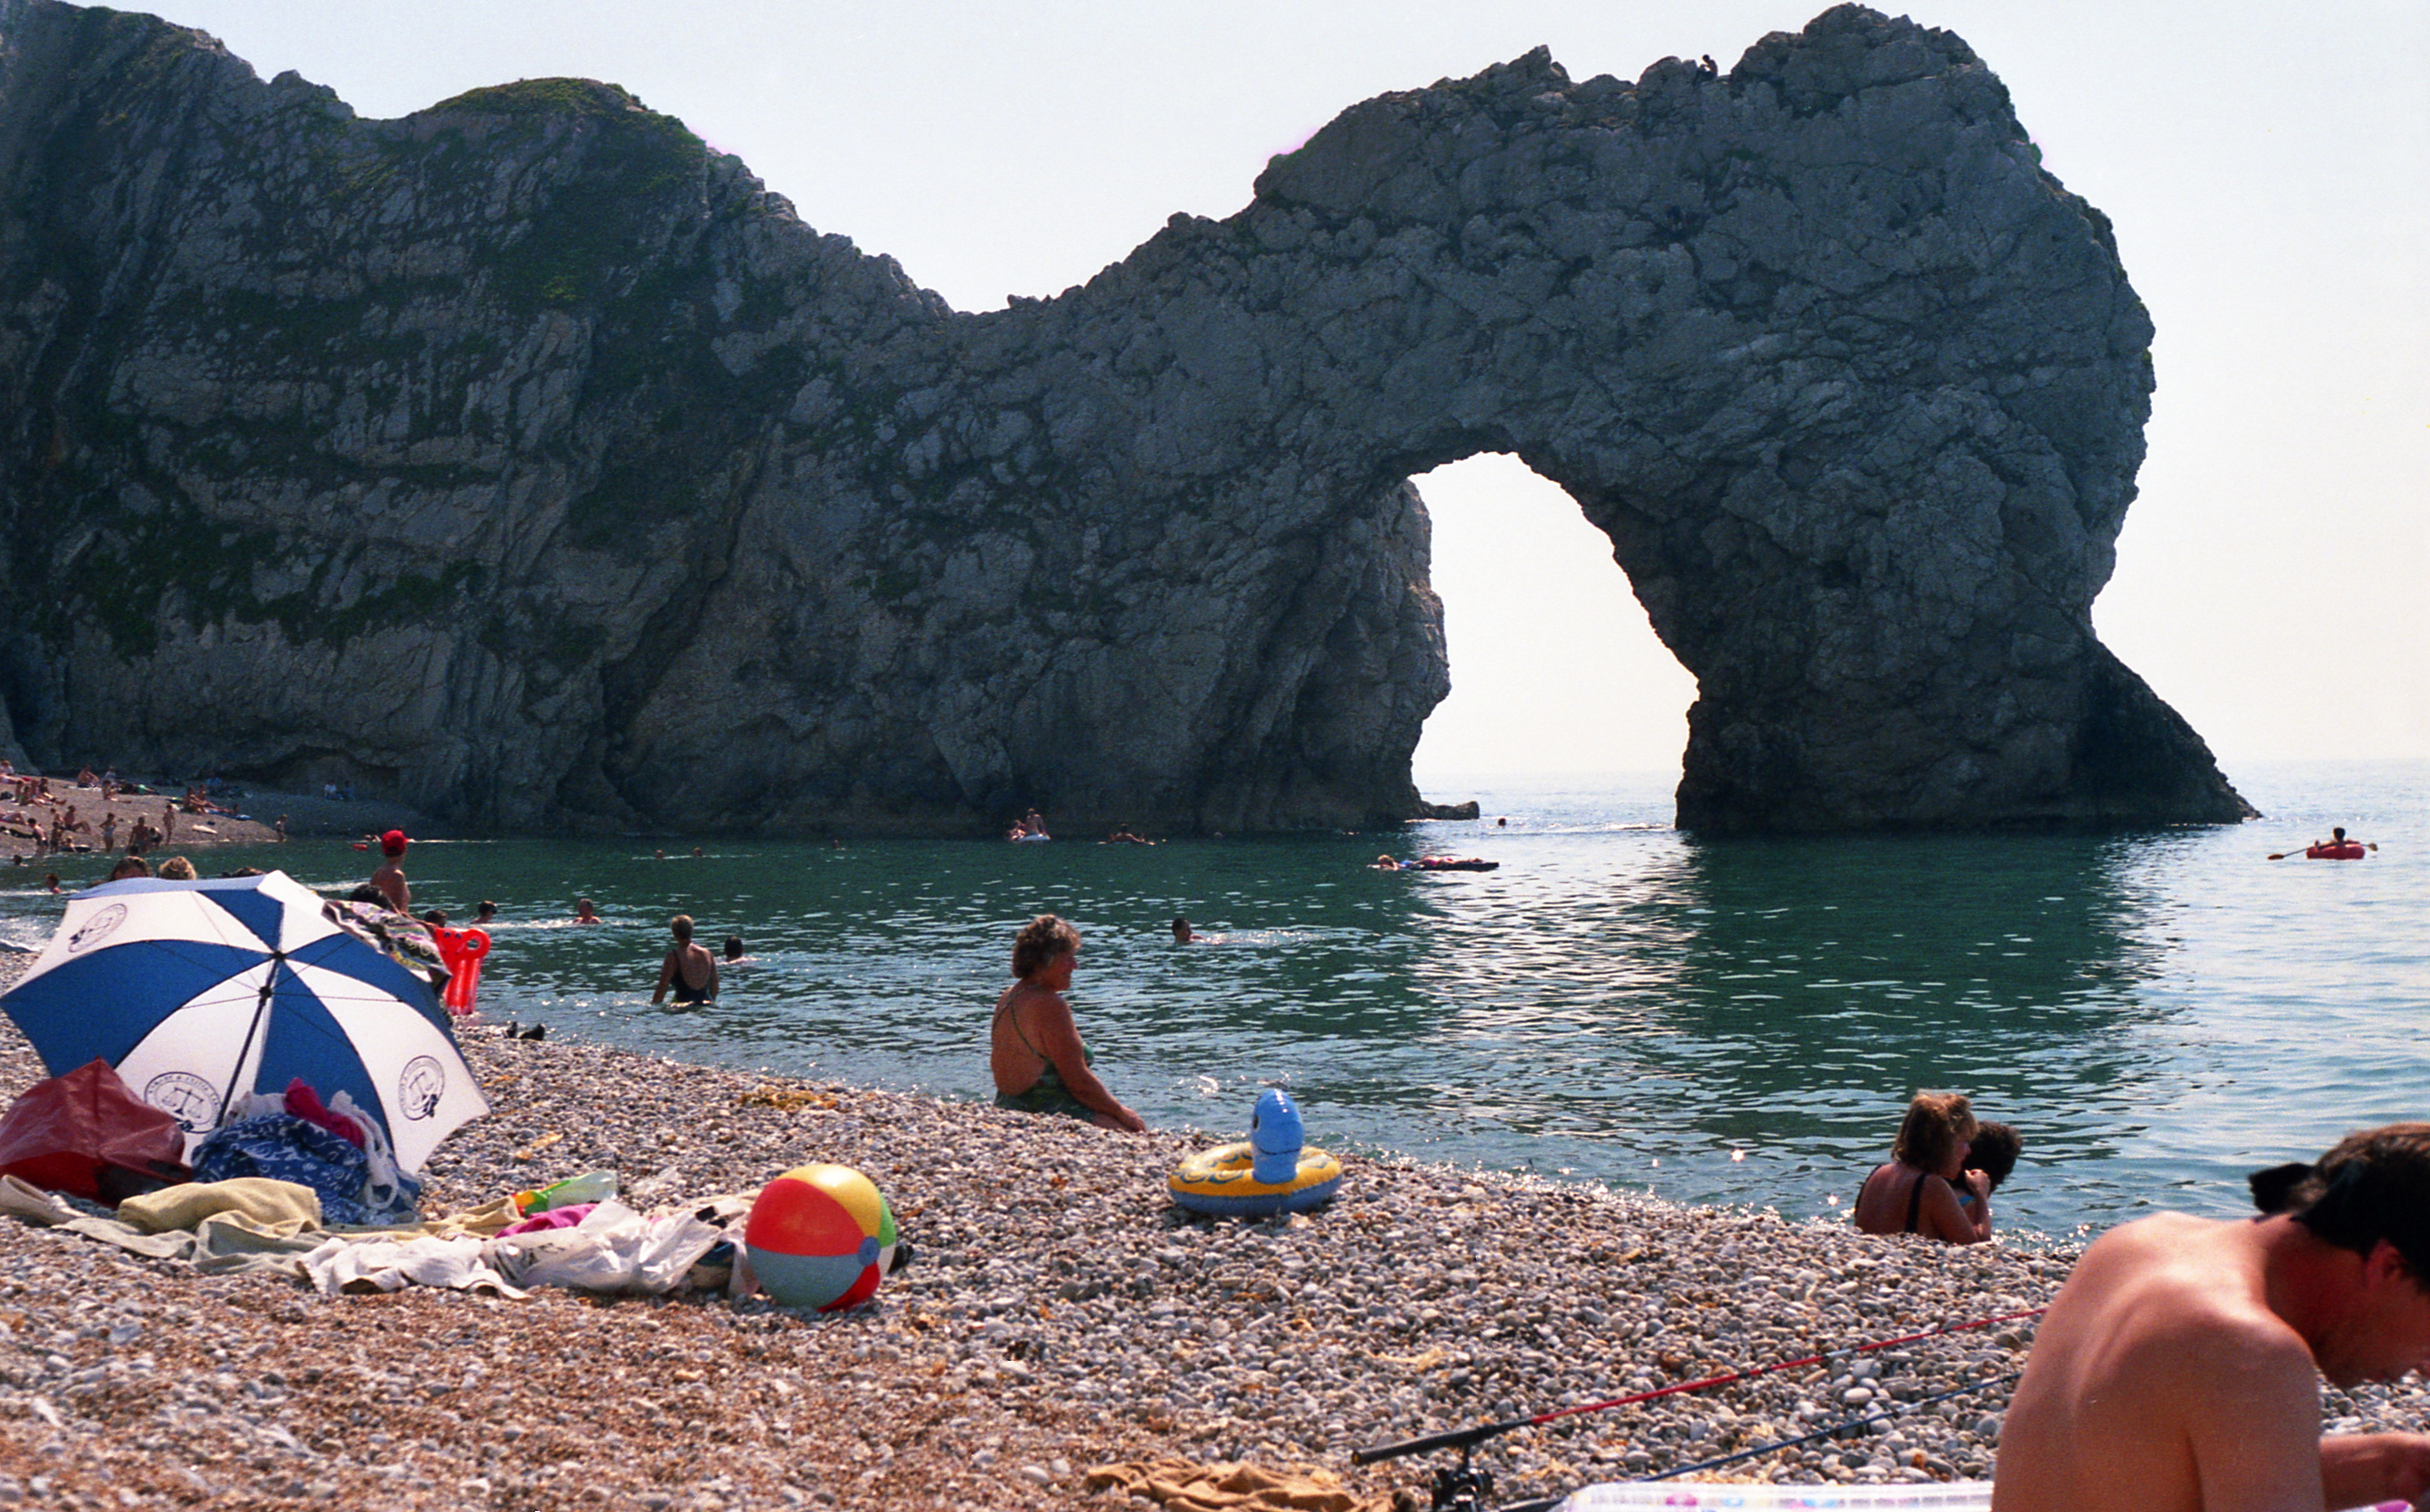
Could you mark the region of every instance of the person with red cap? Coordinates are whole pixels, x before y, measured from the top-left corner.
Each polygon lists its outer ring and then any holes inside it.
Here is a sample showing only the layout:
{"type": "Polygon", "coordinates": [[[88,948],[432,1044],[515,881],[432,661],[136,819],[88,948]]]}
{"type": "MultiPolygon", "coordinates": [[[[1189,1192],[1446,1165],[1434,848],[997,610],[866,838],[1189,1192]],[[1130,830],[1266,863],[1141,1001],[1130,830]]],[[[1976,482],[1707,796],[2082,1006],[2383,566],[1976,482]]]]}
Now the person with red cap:
{"type": "Polygon", "coordinates": [[[400,862],[409,841],[402,830],[391,829],[379,838],[383,862],[370,876],[370,885],[381,894],[391,907],[400,913],[410,913],[410,891],[400,862]]]}

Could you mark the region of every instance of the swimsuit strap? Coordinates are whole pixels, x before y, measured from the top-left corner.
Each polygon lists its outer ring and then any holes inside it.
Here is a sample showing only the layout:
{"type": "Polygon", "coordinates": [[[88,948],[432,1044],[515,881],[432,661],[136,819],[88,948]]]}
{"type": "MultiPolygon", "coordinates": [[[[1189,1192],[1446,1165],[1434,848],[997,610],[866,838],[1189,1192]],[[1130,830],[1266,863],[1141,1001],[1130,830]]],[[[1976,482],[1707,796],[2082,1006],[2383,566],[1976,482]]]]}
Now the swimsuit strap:
{"type": "Polygon", "coordinates": [[[1918,1232],[1922,1192],[1929,1173],[1920,1172],[1912,1186],[1904,1232],[1912,1234],[1918,1232]]]}
{"type": "MultiPolygon", "coordinates": [[[[1018,1011],[1009,1014],[1016,1037],[1025,1049],[1045,1063],[1047,1072],[1054,1071],[1053,1062],[1035,1047],[1028,1039],[1021,1025],[1018,1011]]],[[[1026,982],[1020,984],[1000,1002],[996,1011],[1001,1016],[1013,1006],[1014,994],[1027,987],[1026,982]]]]}

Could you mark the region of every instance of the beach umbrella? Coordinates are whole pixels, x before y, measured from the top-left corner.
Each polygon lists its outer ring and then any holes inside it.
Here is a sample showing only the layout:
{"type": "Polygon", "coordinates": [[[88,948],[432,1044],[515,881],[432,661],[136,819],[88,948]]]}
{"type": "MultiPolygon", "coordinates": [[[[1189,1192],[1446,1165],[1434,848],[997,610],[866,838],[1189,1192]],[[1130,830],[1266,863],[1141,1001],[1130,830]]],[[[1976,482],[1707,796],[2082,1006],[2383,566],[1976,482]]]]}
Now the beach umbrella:
{"type": "Polygon", "coordinates": [[[279,1095],[298,1077],[327,1101],[342,1090],[384,1122],[400,1166],[416,1171],[449,1131],[490,1110],[458,1048],[444,1010],[425,980],[329,918],[322,899],[281,872],[201,882],[136,878],[94,887],[72,896],[53,939],[0,1005],[23,1030],[53,1075],[101,1057],[138,1097],[175,1117],[191,1149],[225,1119],[235,1098],[249,1091],[279,1095]]]}

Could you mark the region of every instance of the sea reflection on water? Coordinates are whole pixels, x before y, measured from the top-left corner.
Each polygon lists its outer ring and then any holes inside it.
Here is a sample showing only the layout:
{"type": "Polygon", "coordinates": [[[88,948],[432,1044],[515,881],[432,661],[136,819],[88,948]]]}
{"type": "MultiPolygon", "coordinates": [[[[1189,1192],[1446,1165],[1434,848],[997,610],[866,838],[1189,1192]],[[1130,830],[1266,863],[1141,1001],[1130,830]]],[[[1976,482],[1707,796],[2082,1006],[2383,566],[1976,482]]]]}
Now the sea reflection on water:
{"type": "MultiPolygon", "coordinates": [[[[649,842],[517,841],[417,844],[408,862],[419,902],[462,915],[486,895],[504,910],[482,986],[488,1018],[545,1019],[557,1032],[694,1059],[976,1098],[987,1094],[983,1038],[1016,925],[1037,910],[1065,913],[1088,935],[1073,999],[1103,1074],[1150,1122],[1238,1136],[1259,1082],[1290,1085],[1321,1143],[1612,1182],[1684,1200],[1757,1203],[1798,1216],[1839,1212],[1917,1088],[1956,1088],[2026,1135],[2026,1163],[1995,1203],[2003,1224],[2063,1229],[2154,1205],[2230,1211],[2243,1169],[2314,1152],[2360,1122],[2427,1113],[2415,1027],[2425,1006],[2422,785],[2414,768],[2312,773],[2288,790],[2332,796],[2321,821],[2367,825],[2387,848],[2359,867],[2271,865],[2260,858],[2316,816],[2281,793],[2246,788],[2283,822],[2144,836],[1695,843],[1671,831],[1659,786],[1481,790],[1511,824],[1430,824],[1410,835],[1124,846],[874,841],[842,848],[712,841],[706,858],[654,859],[649,842]],[[755,957],[712,1008],[657,1009],[647,1002],[674,913],[691,912],[711,942],[739,931],[755,957]],[[1452,848],[1502,861],[1494,873],[1379,873],[1366,866],[1386,846],[1402,855],[1452,848]],[[1175,947],[1167,927],[1177,912],[1223,942],[1175,947]],[[594,897],[609,923],[569,924],[574,896],[594,897]]],[[[327,887],[355,881],[365,858],[333,843],[301,842],[245,858],[327,887]]],[[[0,934],[39,943],[58,905],[21,892],[0,895],[0,934]]]]}

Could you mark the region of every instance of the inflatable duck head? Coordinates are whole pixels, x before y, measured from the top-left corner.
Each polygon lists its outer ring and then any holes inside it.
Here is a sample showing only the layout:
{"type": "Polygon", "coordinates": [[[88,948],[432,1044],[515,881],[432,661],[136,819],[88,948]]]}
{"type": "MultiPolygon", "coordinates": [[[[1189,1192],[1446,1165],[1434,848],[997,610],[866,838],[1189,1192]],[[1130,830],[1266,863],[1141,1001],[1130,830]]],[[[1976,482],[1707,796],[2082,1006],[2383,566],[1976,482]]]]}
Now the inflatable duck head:
{"type": "Polygon", "coordinates": [[[1303,1120],[1292,1098],[1280,1088],[1269,1088],[1262,1092],[1253,1113],[1250,1139],[1255,1155],[1252,1177],[1261,1183],[1283,1184],[1294,1181],[1304,1142],[1303,1120]]]}

